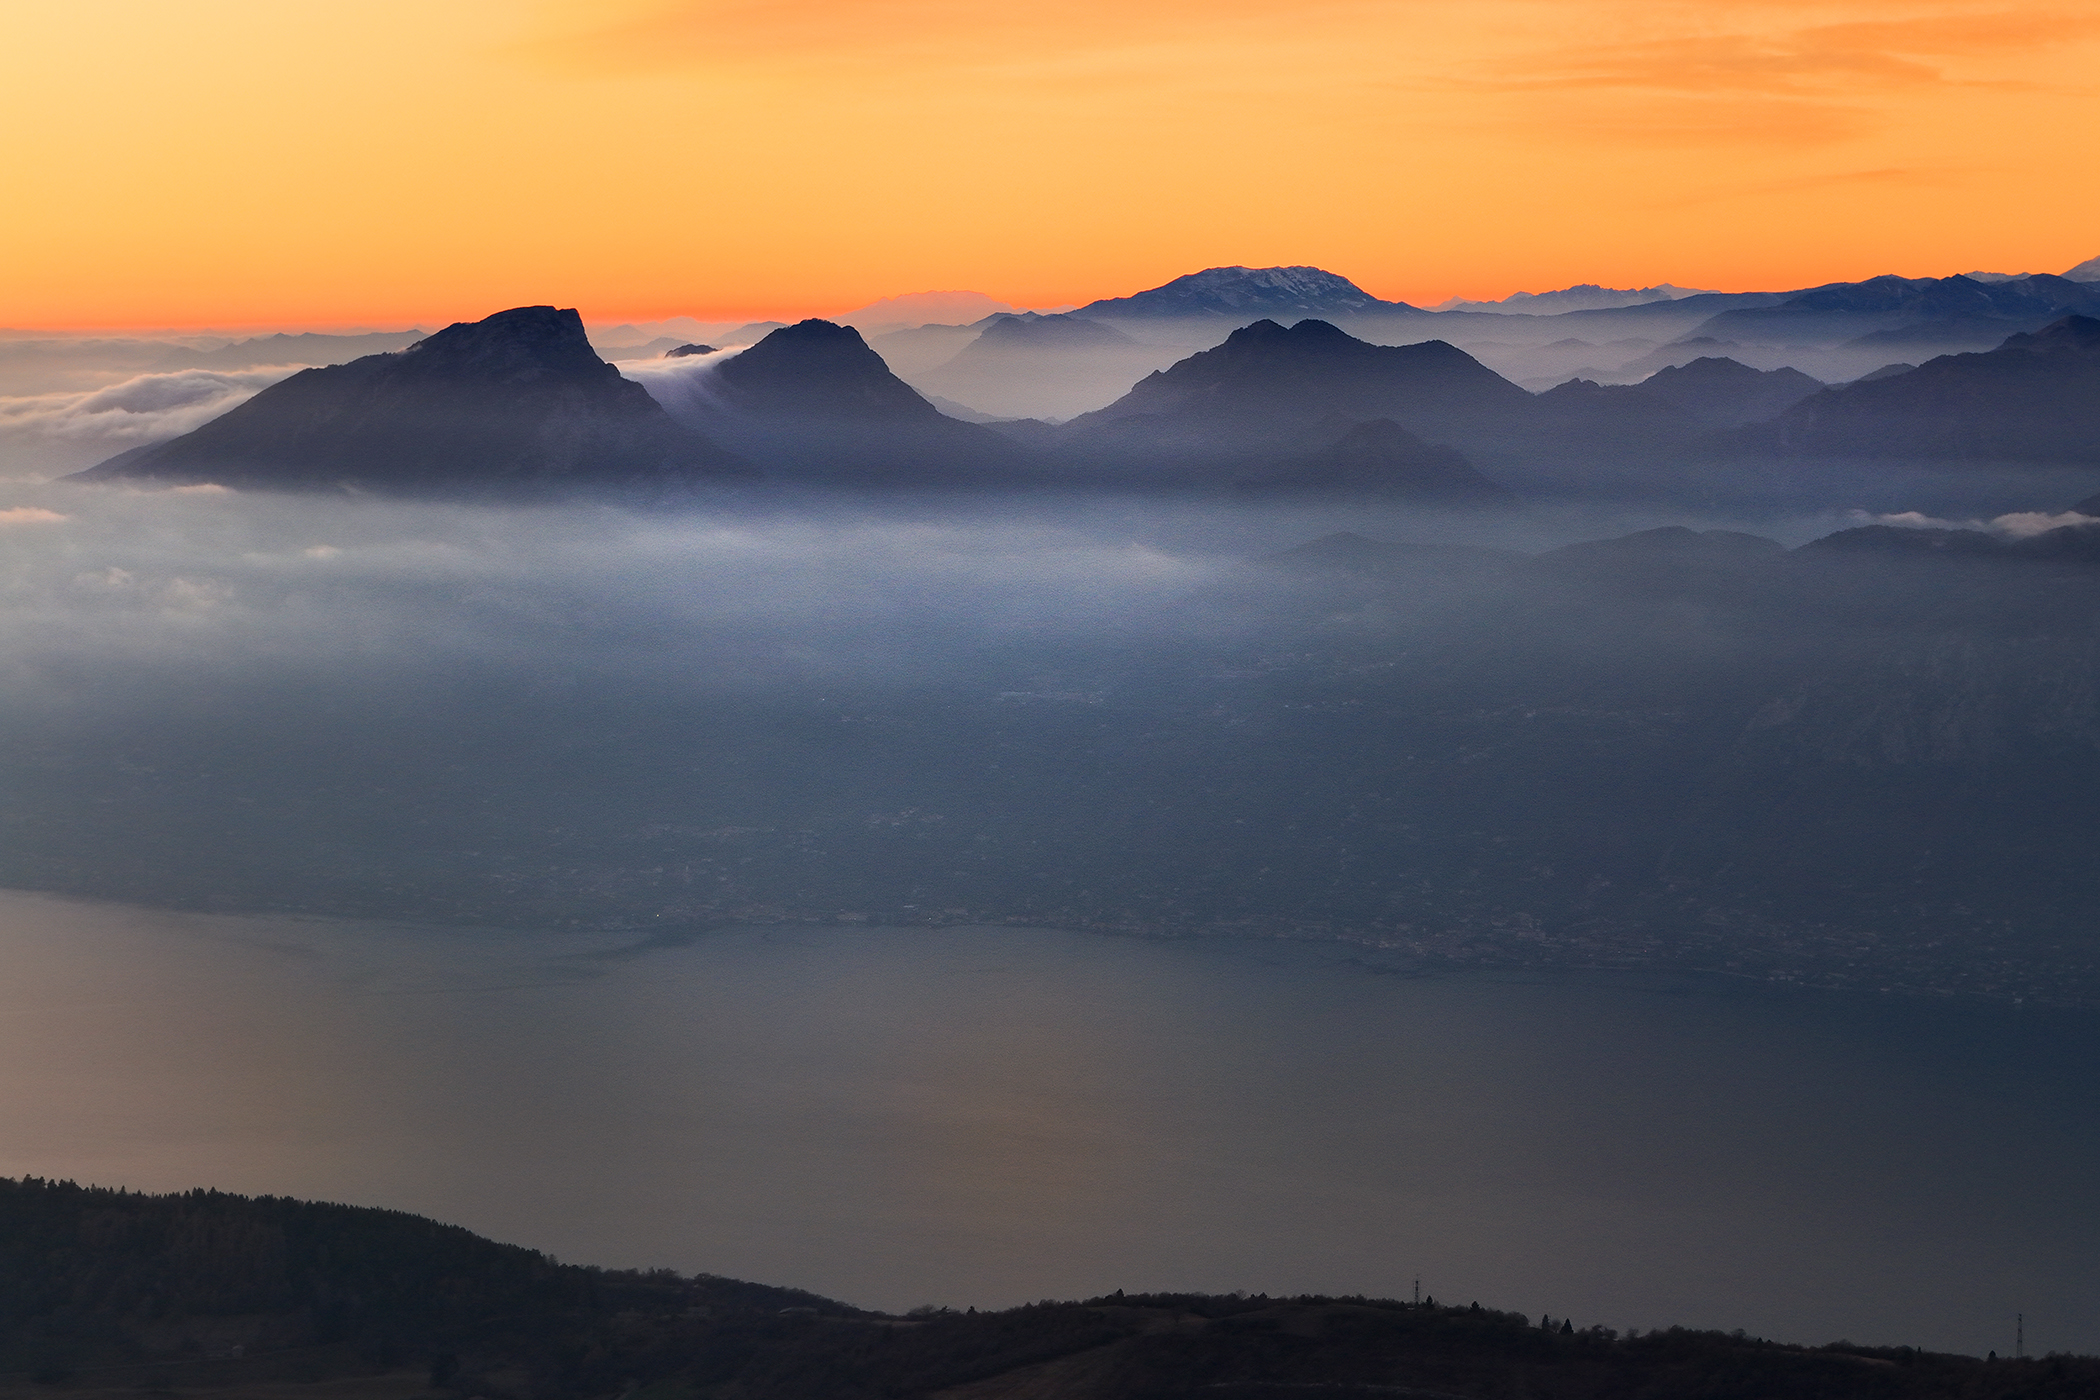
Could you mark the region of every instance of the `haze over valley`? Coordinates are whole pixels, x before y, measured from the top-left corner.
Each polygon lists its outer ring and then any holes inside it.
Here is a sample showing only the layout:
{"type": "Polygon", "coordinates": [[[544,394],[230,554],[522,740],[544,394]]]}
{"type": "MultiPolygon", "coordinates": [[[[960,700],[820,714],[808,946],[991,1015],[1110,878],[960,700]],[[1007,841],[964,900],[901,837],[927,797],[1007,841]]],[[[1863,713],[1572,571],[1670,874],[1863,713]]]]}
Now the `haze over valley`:
{"type": "Polygon", "coordinates": [[[2100,282],[2072,276],[1971,274],[1759,292],[1591,285],[1428,311],[1312,267],[1214,268],[1090,304],[1028,308],[961,291],[906,295],[824,319],[596,323],[546,304],[424,330],[0,340],[0,833],[18,1054],[80,1067],[15,1084],[0,1172],[388,1203],[608,1265],[736,1273],[888,1310],[1156,1290],[1391,1294],[1413,1279],[1616,1326],[1753,1326],[1790,1339],[2002,1349],[2002,1313],[2063,1349],[2097,1347],[2087,1047],[2099,1002],[2100,282]],[[2024,1133],[2040,1145],[1984,1210],[1999,1143],[2024,1133]],[[1953,1301],[1915,1279],[1980,1279],[1953,1301]]]}

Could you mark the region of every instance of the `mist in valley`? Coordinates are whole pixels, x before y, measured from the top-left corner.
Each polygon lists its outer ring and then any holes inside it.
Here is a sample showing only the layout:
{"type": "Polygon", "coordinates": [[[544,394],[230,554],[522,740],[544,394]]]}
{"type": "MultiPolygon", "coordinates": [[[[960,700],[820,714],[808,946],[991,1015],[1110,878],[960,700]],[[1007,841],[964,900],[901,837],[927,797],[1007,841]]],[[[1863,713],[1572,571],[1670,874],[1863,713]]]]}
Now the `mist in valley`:
{"type": "Polygon", "coordinates": [[[452,327],[433,348],[314,371],[267,340],[200,366],[55,350],[0,403],[0,863],[26,1025],[76,1071],[25,1088],[13,1171],[305,1192],[407,1207],[613,1263],[734,1271],[894,1307],[1130,1287],[1401,1289],[1418,1267],[1458,1288],[1650,1326],[1677,1320],[1990,1345],[1986,1324],[1890,1276],[1978,1275],[1982,1310],[2022,1307],[2082,1346],[2091,1136],[2066,1114],[2003,1209],[1969,1210],[2002,1139],[2078,1096],[2100,965],[2090,933],[2100,749],[2100,466],[2016,434],[2045,414],[1962,410],[2013,449],[1982,454],[1931,416],[1960,375],[2024,375],[2073,403],[2088,337],[2076,314],[1984,353],[1830,390],[1879,312],[1823,312],[1822,360],[1716,356],[1698,296],[1545,316],[1364,306],[1315,315],[988,314],[981,324],[627,325],[631,357],[553,307],[452,327]],[[1636,369],[1541,387],[1605,346],[1636,369]],[[1894,423],[1905,450],[1857,450],[1894,423]]]}

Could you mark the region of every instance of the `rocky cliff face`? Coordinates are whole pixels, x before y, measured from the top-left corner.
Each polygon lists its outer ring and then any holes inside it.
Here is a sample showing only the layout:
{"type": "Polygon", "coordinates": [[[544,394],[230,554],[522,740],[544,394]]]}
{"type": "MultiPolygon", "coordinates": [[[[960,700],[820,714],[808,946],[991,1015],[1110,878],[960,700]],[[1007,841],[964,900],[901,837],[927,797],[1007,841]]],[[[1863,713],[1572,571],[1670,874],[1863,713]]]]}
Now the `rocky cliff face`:
{"type": "Polygon", "coordinates": [[[458,323],[404,350],[299,373],[187,435],[121,455],[80,475],[90,480],[143,479],[269,489],[337,489],[438,496],[616,490],[658,492],[702,481],[752,474],[747,465],[688,427],[675,423],[639,385],[629,382],[593,352],[576,311],[541,306],[512,309],[473,323],[458,323]]]}

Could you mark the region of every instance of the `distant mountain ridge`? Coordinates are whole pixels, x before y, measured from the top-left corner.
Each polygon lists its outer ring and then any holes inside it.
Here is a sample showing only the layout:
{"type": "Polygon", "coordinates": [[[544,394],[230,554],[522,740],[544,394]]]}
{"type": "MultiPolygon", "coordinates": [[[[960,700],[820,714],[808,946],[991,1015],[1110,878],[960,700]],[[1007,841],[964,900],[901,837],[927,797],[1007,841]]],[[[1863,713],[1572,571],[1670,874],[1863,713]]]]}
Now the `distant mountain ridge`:
{"type": "Polygon", "coordinates": [[[1211,268],[1176,278],[1160,286],[1125,297],[1098,300],[1080,308],[1077,315],[1095,319],[1213,319],[1239,317],[1343,317],[1366,314],[1423,314],[1409,304],[1379,300],[1342,276],[1310,266],[1251,268],[1237,266],[1211,268]]]}
{"type": "Polygon", "coordinates": [[[1942,356],[1891,377],[1866,379],[1808,396],[1772,421],[1742,429],[1726,441],[1737,451],[1840,457],[2100,462],[2100,318],[2073,314],[2036,332],[2011,335],[1996,350],[1942,356]]]}
{"type": "Polygon", "coordinates": [[[1658,301],[1680,300],[1690,296],[1711,294],[1713,289],[1684,288],[1665,283],[1650,287],[1634,289],[1607,288],[1597,284],[1582,284],[1543,293],[1517,292],[1498,300],[1472,300],[1455,297],[1428,309],[1435,312],[1459,310],[1482,312],[1510,311],[1531,314],[1553,314],[1566,311],[1612,309],[1658,301]]]}
{"type": "Polygon", "coordinates": [[[2015,331],[2029,329],[2067,312],[2100,315],[2100,285],[2040,274],[2014,280],[1985,282],[1959,275],[1938,280],[1880,276],[1853,283],[1835,283],[1794,293],[1774,306],[1725,310],[1701,325],[1693,334],[1740,341],[1838,343],[1870,336],[1882,341],[1905,331],[1909,341],[1928,341],[1953,335],[1981,336],[1985,344],[2015,331]]]}

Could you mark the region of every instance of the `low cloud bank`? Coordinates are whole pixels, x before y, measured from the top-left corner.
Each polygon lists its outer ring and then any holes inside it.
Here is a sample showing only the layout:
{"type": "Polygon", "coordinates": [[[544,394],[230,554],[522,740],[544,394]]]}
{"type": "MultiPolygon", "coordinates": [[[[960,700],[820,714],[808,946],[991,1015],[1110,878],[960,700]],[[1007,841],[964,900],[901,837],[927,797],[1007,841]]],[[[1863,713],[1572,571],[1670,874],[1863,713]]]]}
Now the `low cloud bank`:
{"type": "Polygon", "coordinates": [[[230,371],[192,370],[144,374],[97,390],[0,398],[0,477],[38,479],[78,470],[131,447],[179,436],[228,411],[261,390],[299,371],[303,366],[289,365],[230,371]]]}
{"type": "Polygon", "coordinates": [[[792,511],[643,514],[607,508],[491,508],[188,488],[155,490],[59,483],[0,498],[9,544],[0,572],[0,701],[11,683],[41,688],[57,675],[120,674],[131,665],[171,666],[217,686],[239,666],[351,668],[374,677],[472,665],[673,674],[681,685],[798,683],[832,674],[903,683],[990,646],[1146,628],[1163,601],[1189,594],[1231,562],[1224,544],[1147,542],[1083,518],[982,515],[958,519],[829,512],[805,502],[792,511]]]}
{"type": "Polygon", "coordinates": [[[1855,510],[1850,517],[1856,524],[1918,529],[1946,529],[1984,532],[2011,539],[2027,538],[2059,528],[2100,523],[2100,518],[2071,511],[2053,513],[2036,511],[2007,513],[1986,519],[1957,519],[1943,518],[1916,511],[1877,514],[1855,510]]]}
{"type": "Polygon", "coordinates": [[[618,368],[623,376],[643,386],[660,405],[675,416],[681,415],[708,397],[708,382],[714,370],[749,347],[737,346],[718,350],[711,354],[619,363],[618,368]]]}

